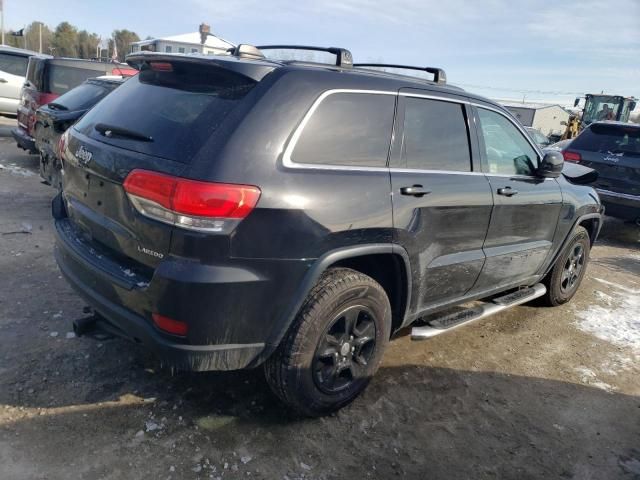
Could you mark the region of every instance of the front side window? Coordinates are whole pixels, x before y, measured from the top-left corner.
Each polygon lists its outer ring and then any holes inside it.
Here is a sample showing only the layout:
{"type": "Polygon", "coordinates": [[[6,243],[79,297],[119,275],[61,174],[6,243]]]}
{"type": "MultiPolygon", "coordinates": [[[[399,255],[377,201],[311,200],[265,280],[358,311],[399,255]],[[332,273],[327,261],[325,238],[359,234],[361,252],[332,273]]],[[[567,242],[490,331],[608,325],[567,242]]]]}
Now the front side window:
{"type": "Polygon", "coordinates": [[[291,154],[291,160],[296,163],[372,167],[382,167],[386,165],[393,124],[395,103],[395,95],[351,93],[335,93],[326,97],[316,109],[305,126],[291,154]]]}
{"type": "Polygon", "coordinates": [[[443,101],[406,97],[405,102],[405,111],[400,163],[399,168],[452,171],[471,171],[470,149],[464,112],[461,104],[443,101]]]}
{"type": "Polygon", "coordinates": [[[23,56],[1,53],[0,54],[0,71],[6,72],[13,75],[20,76],[26,76],[28,61],[29,63],[29,58],[27,56],[23,56]]]}
{"type": "Polygon", "coordinates": [[[533,175],[537,165],[537,154],[535,150],[515,125],[501,114],[478,107],[478,115],[480,122],[480,129],[484,143],[485,154],[488,169],[488,173],[508,175],[533,175]]]}

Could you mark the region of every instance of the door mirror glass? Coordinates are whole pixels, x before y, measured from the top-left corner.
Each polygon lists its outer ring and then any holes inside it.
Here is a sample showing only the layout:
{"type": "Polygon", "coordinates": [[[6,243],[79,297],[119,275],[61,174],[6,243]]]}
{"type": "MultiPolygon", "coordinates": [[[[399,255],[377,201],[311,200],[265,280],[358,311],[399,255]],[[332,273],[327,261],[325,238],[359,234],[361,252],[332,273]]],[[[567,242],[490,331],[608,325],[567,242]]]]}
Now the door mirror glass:
{"type": "Polygon", "coordinates": [[[561,173],[563,169],[564,161],[563,155],[559,152],[553,151],[545,154],[537,171],[538,176],[548,178],[557,178],[561,173]]]}

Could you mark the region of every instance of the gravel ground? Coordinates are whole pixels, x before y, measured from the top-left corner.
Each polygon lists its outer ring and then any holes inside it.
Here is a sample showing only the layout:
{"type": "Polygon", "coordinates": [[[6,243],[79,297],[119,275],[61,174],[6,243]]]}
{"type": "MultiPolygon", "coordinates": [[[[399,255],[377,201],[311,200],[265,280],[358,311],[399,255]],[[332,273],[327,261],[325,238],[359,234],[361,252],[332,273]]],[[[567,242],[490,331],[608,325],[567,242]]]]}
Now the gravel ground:
{"type": "Polygon", "coordinates": [[[259,371],[188,374],[161,370],[156,360],[134,345],[120,340],[97,341],[72,336],[70,321],[81,316],[83,304],[62,279],[52,257],[53,236],[49,210],[53,190],[39,182],[36,157],[20,153],[0,125],[0,183],[0,479],[188,479],[227,478],[290,479],[397,478],[434,479],[495,478],[640,479],[640,229],[609,218],[582,286],[572,303],[556,309],[523,306],[425,342],[412,342],[405,334],[391,343],[380,371],[364,395],[334,416],[313,420],[294,418],[272,397],[259,371]]]}

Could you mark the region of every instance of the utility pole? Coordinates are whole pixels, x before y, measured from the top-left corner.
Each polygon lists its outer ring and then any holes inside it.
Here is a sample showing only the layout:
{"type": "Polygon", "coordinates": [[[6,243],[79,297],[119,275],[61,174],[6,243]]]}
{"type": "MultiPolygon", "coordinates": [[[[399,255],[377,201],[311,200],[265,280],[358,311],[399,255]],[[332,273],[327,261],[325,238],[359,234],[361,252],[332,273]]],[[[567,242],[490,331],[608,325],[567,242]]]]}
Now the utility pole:
{"type": "Polygon", "coordinates": [[[42,22],[39,22],[39,52],[41,55],[42,51],[42,22]]]}
{"type": "Polygon", "coordinates": [[[1,44],[4,45],[5,43],[4,19],[4,9],[3,0],[0,0],[0,20],[1,40],[1,44]]]}

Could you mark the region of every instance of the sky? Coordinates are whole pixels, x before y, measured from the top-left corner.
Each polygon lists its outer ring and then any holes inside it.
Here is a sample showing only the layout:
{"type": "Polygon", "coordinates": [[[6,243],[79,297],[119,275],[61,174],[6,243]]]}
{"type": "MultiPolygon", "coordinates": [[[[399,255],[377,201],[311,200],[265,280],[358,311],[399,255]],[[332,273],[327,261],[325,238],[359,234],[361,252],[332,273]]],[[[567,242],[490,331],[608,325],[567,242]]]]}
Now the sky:
{"type": "Polygon", "coordinates": [[[132,29],[142,38],[167,36],[196,31],[201,21],[210,24],[213,33],[235,43],[266,44],[280,43],[344,47],[352,51],[356,62],[370,61],[441,67],[447,72],[448,81],[475,93],[494,98],[569,103],[580,94],[601,92],[640,97],[640,0],[395,0],[387,2],[364,0],[302,0],[288,2],[281,0],[152,0],[65,0],[59,3],[48,0],[4,0],[5,29],[19,29],[36,19],[53,27],[63,20],[107,38],[114,29],[132,29]]]}

